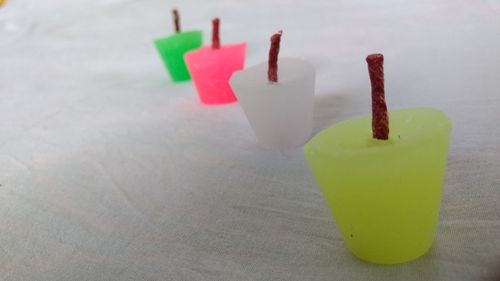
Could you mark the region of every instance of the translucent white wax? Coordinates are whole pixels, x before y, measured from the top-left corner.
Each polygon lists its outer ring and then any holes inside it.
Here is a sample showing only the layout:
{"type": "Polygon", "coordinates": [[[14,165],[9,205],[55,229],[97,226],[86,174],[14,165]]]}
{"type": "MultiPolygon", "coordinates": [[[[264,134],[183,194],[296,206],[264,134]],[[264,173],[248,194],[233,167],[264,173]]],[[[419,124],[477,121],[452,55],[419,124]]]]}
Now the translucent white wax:
{"type": "Polygon", "coordinates": [[[268,62],[259,64],[239,72],[234,73],[230,81],[231,86],[253,129],[258,140],[264,145],[271,148],[284,149],[293,148],[304,144],[310,137],[312,129],[312,122],[314,101],[315,73],[314,67],[309,63],[303,60],[295,58],[280,58],[278,62],[278,83],[268,82],[267,76],[268,62]]]}

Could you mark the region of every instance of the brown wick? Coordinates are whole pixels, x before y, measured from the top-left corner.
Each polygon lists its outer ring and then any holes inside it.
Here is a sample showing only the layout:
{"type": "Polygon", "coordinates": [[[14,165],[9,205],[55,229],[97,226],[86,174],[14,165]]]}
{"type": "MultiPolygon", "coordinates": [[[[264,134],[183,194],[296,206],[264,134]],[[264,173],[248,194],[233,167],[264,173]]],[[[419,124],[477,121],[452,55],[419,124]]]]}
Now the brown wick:
{"type": "Polygon", "coordinates": [[[370,54],[366,59],[368,67],[372,90],[372,126],[373,138],[383,140],[387,140],[389,135],[389,123],[386,103],[385,101],[384,78],[383,63],[384,59],[382,54],[370,54]]]}
{"type": "Polygon", "coordinates": [[[173,9],[172,11],[174,22],[175,28],[175,32],[177,33],[181,32],[180,31],[179,14],[177,10],[178,9],[173,9]]]}
{"type": "Polygon", "coordinates": [[[215,49],[219,49],[220,47],[219,27],[220,22],[219,18],[214,18],[212,21],[213,30],[212,35],[212,48],[215,49]]]}
{"type": "Polygon", "coordinates": [[[281,30],[271,36],[271,44],[269,53],[268,68],[268,80],[271,82],[278,82],[278,67],[277,63],[279,50],[280,50],[280,42],[282,34],[281,30]]]}

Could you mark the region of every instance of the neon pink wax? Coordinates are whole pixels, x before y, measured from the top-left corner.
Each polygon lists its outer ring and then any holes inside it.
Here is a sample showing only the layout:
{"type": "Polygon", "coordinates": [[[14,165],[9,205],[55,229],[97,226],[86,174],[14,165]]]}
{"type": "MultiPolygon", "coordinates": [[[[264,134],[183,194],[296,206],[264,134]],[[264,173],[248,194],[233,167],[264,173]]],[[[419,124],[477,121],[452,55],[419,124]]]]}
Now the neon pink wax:
{"type": "Polygon", "coordinates": [[[237,100],[229,83],[229,80],[234,72],[244,69],[246,50],[246,43],[234,44],[221,45],[219,49],[214,49],[210,46],[206,46],[200,49],[190,52],[185,55],[185,61],[199,96],[201,102],[209,105],[224,104],[234,102],[237,100]]]}

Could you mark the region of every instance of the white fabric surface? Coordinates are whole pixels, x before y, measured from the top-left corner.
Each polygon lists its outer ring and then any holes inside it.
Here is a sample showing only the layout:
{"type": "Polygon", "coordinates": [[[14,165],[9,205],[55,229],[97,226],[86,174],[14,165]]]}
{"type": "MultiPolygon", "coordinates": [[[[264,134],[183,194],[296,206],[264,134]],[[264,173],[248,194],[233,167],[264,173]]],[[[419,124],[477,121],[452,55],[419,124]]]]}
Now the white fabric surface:
{"type": "MultiPolygon", "coordinates": [[[[432,0],[414,1],[380,0],[256,1],[67,0],[26,1],[22,12],[14,16],[32,21],[24,33],[0,47],[0,280],[397,280],[490,280],[500,262],[500,2],[496,0],[432,0]],[[314,123],[315,132],[342,120],[370,112],[369,85],[365,56],[373,51],[385,54],[387,101],[391,109],[429,105],[446,111],[454,125],[444,190],[440,222],[435,243],[428,254],[413,262],[396,266],[376,266],[357,260],[348,252],[305,161],[301,148],[284,152],[265,149],[258,144],[238,104],[216,107],[201,106],[191,83],[171,84],[151,42],[153,38],[171,33],[170,7],[180,8],[183,28],[203,28],[210,39],[210,18],[220,15],[222,42],[249,42],[247,66],[266,60],[269,35],[283,27],[282,55],[300,57],[312,62],[318,71],[314,123]]],[[[0,7],[0,18],[12,12],[0,7]]]]}

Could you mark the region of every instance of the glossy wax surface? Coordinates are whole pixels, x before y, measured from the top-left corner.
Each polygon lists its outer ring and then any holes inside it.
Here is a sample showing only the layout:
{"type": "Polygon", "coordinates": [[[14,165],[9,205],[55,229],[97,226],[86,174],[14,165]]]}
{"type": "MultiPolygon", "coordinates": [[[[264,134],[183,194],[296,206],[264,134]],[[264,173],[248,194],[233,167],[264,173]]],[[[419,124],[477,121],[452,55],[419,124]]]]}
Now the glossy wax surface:
{"type": "Polygon", "coordinates": [[[350,251],[359,258],[373,263],[386,264],[402,263],[416,258],[424,254],[430,247],[434,238],[439,212],[443,179],[447,156],[451,124],[445,114],[435,109],[427,108],[417,108],[389,112],[390,135],[388,141],[376,140],[372,138],[370,116],[349,120],[333,126],[321,132],[305,145],[304,150],[309,165],[335,218],[338,227],[350,251]]]}
{"type": "Polygon", "coordinates": [[[187,65],[200,99],[202,103],[211,105],[231,103],[237,100],[229,84],[229,80],[234,72],[244,68],[246,49],[246,43],[222,45],[219,49],[214,49],[210,46],[206,46],[198,50],[186,54],[185,58],[187,65]]]}
{"type": "Polygon", "coordinates": [[[278,83],[269,82],[267,78],[267,62],[256,65],[234,74],[230,82],[257,138],[263,145],[271,148],[284,149],[294,148],[303,144],[311,137],[315,82],[315,71],[313,66],[306,61],[295,58],[280,58],[278,62],[278,83]]]}
{"type": "Polygon", "coordinates": [[[202,44],[202,31],[187,31],[185,32],[176,33],[168,37],[155,40],[154,43],[163,61],[166,68],[170,74],[173,81],[185,81],[191,79],[190,75],[185,63],[184,58],[185,53],[192,50],[200,48],[202,44]]]}

